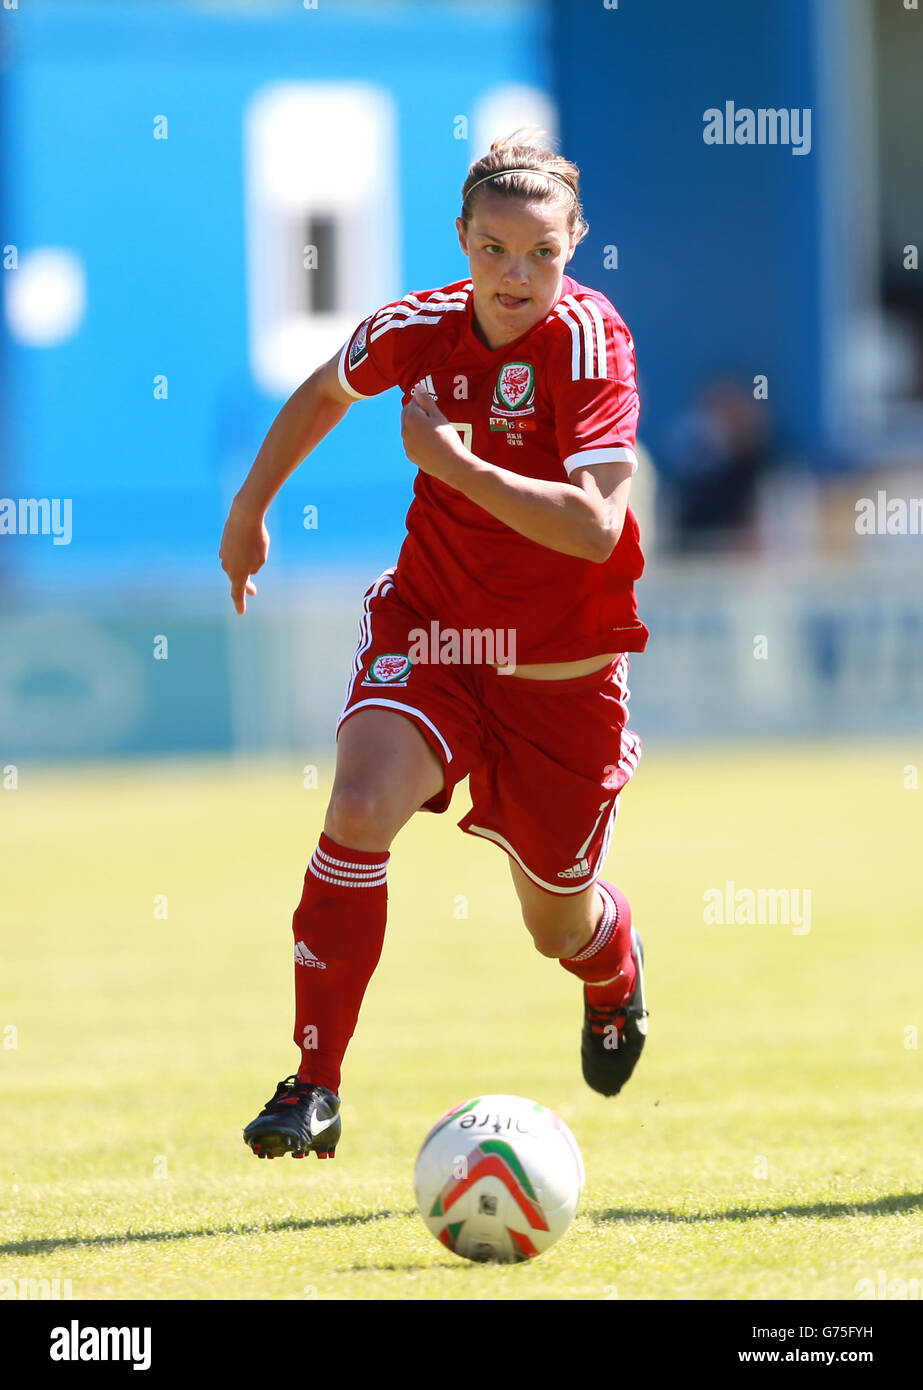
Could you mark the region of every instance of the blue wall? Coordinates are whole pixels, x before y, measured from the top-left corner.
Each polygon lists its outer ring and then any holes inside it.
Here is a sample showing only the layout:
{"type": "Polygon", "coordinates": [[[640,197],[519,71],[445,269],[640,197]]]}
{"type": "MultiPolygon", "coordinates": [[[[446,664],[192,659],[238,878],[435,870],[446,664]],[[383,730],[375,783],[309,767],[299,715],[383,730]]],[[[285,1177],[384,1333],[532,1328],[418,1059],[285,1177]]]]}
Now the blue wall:
{"type": "Polygon", "coordinates": [[[697,384],[727,367],[768,374],[771,410],[789,439],[808,449],[820,442],[820,173],[825,133],[814,68],[814,7],[810,0],[713,0],[703,5],[674,0],[622,0],[618,9],[554,0],[554,52],[562,118],[562,150],[580,163],[590,233],[572,261],[575,276],[604,290],[628,322],[636,341],[643,403],[641,432],[655,451],[697,384]],[[703,142],[703,113],[732,99],[737,108],[812,108],[812,150],[802,156],[783,146],[709,146],[703,142]],[[619,269],[602,270],[605,244],[618,246],[619,269]]]}
{"type": "MultiPolygon", "coordinates": [[[[138,571],[222,578],[215,557],[225,512],[282,400],[262,396],[252,384],[247,358],[242,115],[253,94],[270,81],[349,79],[377,83],[395,98],[398,116],[396,169],[403,234],[401,273],[383,300],[467,274],[453,225],[468,164],[483,152],[452,136],[454,119],[497,83],[549,84],[548,13],[544,7],[509,5],[333,5],[222,11],[153,4],[52,4],[34,0],[3,21],[8,60],[2,79],[6,115],[0,244],[70,246],[85,260],[89,288],[89,312],[77,336],[55,348],[28,348],[3,341],[15,412],[0,428],[0,496],[72,497],[75,535],[70,547],[52,547],[47,538],[21,538],[0,557],[32,586],[138,571]],[[153,399],[153,378],[168,374],[169,403],[153,399]],[[151,137],[157,114],[169,115],[169,140],[151,137]]],[[[396,392],[356,408],[276,502],[270,517],[276,565],[357,561],[373,575],[396,557],[414,476],[400,446],[396,392]],[[306,534],[302,508],[317,505],[323,524],[306,534]]]]}
{"type": "MultiPolygon", "coordinates": [[[[813,0],[712,0],[705,6],[670,0],[622,0],[619,9],[569,0],[532,5],[321,5],[225,11],[159,4],[64,4],[35,1],[4,16],[2,243],[73,246],[88,266],[89,313],[78,335],[55,349],[24,348],[4,341],[9,410],[0,428],[0,494],[74,498],[74,542],[54,550],[45,539],[21,540],[0,559],[33,585],[136,570],[211,575],[225,510],[281,402],[257,391],[248,370],[242,114],[253,94],[270,81],[356,79],[380,84],[397,105],[402,268],[391,293],[450,281],[468,271],[452,228],[467,164],[482,151],[450,136],[454,119],[497,83],[520,81],[557,92],[564,150],[581,164],[590,233],[570,265],[575,276],[604,290],[628,320],[637,342],[643,401],[642,435],[654,451],[701,381],[727,367],[768,374],[772,414],[789,440],[808,451],[820,443],[819,189],[825,134],[814,69],[813,0]],[[739,106],[812,107],[812,152],[799,157],[786,147],[706,146],[702,112],[731,99],[739,106]],[[153,116],[169,113],[170,140],[152,139],[153,116]],[[152,378],[169,375],[169,405],[153,399],[152,378]],[[604,246],[618,246],[619,269],[603,269],[604,246]]],[[[372,574],[393,560],[413,477],[398,443],[396,395],[359,405],[283,493],[271,513],[275,565],[358,562],[372,574]],[[311,502],[321,511],[320,529],[305,534],[302,508],[311,502]]]]}

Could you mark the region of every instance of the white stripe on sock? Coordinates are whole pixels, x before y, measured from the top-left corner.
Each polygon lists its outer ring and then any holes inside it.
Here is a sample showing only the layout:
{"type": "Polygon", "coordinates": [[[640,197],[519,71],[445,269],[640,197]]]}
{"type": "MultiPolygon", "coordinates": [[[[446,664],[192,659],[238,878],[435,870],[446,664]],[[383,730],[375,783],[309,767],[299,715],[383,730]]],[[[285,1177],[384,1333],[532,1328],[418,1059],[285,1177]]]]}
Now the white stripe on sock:
{"type": "Polygon", "coordinates": [[[342,887],[369,888],[386,885],[389,855],[380,863],[372,864],[335,858],[327,853],[318,845],[315,850],[309,866],[311,872],[322,881],[336,884],[342,887]]]}
{"type": "Polygon", "coordinates": [[[594,935],[586,948],[570,960],[581,963],[595,955],[607,945],[613,934],[617,923],[617,909],[615,903],[602,885],[597,885],[603,898],[604,906],[603,915],[594,935]]]}
{"type": "Polygon", "coordinates": [[[333,858],[325,852],[318,846],[315,850],[314,855],[322,864],[325,869],[332,873],[342,872],[350,876],[359,877],[377,876],[383,871],[387,871],[387,860],[377,864],[367,865],[357,861],[346,861],[333,858]]]}
{"type": "Polygon", "coordinates": [[[384,886],[387,882],[387,874],[384,870],[379,877],[371,878],[361,877],[357,875],[344,875],[339,871],[335,874],[324,872],[325,866],[320,865],[313,857],[308,868],[312,874],[323,881],[335,884],[341,887],[358,888],[370,888],[384,886]]]}

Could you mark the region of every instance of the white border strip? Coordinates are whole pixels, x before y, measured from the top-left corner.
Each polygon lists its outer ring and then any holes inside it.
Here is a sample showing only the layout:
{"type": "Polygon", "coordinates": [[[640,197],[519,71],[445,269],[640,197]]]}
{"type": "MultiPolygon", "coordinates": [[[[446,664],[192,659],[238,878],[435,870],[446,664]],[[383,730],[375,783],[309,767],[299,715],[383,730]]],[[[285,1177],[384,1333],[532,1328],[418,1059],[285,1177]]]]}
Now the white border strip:
{"type": "Polygon", "coordinates": [[[367,707],[380,707],[419,718],[436,736],[445,754],[447,764],[452,761],[453,756],[449,746],[439,730],[423,712],[415,708],[395,700],[370,698],[359,702],[343,711],[338,719],[336,727],[337,733],[344,720],[358,710],[367,707]]]}
{"type": "Polygon", "coordinates": [[[345,700],[348,704],[354,684],[362,669],[362,656],[372,642],[371,617],[370,605],[373,599],[390,591],[393,586],[393,577],[396,567],[391,567],[381,573],[375,581],[370,585],[363,598],[363,607],[358,624],[358,642],[353,654],[352,674],[347,680],[345,700]]]}
{"type": "Polygon", "coordinates": [[[635,451],[627,446],[614,446],[590,449],[572,454],[563,460],[563,466],[569,475],[579,467],[589,467],[599,464],[624,462],[632,464],[632,477],[638,470],[638,460],[635,451]]]}
{"type": "Polygon", "coordinates": [[[346,356],[358,329],[357,328],[344,345],[341,351],[338,361],[338,377],[341,387],[351,395],[358,400],[369,398],[356,391],[349,382],[346,376],[345,369],[346,356]]]}
{"type": "MultiPolygon", "coordinates": [[[[497,832],[483,827],[470,825],[466,828],[468,833],[478,835],[499,845],[514,859],[526,875],[535,883],[548,891],[560,895],[571,895],[583,891],[594,883],[599,870],[593,875],[588,877],[586,882],[570,887],[564,887],[549,884],[542,880],[528,868],[507,840],[497,832]]],[[[604,860],[600,857],[600,866],[604,860]]]]}

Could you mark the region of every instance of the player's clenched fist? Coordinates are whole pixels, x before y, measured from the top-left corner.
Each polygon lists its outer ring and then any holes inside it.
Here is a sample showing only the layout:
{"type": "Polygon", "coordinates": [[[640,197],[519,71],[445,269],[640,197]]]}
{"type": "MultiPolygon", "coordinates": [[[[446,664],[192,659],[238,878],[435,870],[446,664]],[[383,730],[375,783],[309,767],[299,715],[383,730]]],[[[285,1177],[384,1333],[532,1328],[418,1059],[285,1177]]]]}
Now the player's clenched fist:
{"type": "Polygon", "coordinates": [[[270,538],[262,516],[240,510],[234,503],[224,529],[219,554],[222,567],[231,581],[231,598],[238,615],[246,612],[246,595],[255,595],[257,590],[250,577],[261,568],[268,558],[270,538]]]}
{"type": "Polygon", "coordinates": [[[458,433],[435,403],[433,397],[418,384],[413,391],[411,400],[404,407],[401,420],[403,445],[408,458],[423,471],[446,481],[456,472],[466,453],[458,433]]]}

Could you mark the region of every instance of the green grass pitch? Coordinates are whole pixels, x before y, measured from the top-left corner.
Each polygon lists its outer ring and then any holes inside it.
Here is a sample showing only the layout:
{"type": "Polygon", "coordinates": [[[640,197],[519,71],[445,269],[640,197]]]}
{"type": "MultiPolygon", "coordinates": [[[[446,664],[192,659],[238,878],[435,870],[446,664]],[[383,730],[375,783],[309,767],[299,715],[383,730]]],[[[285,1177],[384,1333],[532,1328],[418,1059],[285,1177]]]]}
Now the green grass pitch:
{"type": "Polygon", "coordinates": [[[504,853],[457,831],[463,795],[446,816],[417,815],[396,842],[390,869],[390,932],[344,1067],[343,1138],[335,1162],[256,1162],[240,1136],[282,1076],[294,1071],[291,916],[325,808],[331,768],[322,766],[317,789],[303,787],[303,760],[20,767],[19,789],[0,791],[3,865],[0,1020],[0,1280],[55,1279],[77,1299],[856,1299],[860,1280],[923,1279],[923,1179],[919,1170],[921,978],[920,847],[923,792],[903,785],[912,747],[861,743],[689,750],[650,746],[624,799],[607,871],[627,891],[646,944],[651,1036],[635,1075],[621,1097],[607,1101],[586,1089],[579,1072],[580,997],[577,982],[533,949],[519,919],[504,853]],[[474,1266],[450,1254],[428,1234],[413,1207],[412,1165],[425,1131],[450,1105],[487,1091],[527,1095],[555,1109],[574,1130],[588,1176],[580,1213],[564,1239],[538,1260],[516,1267],[474,1266]],[[730,881],[738,887],[810,889],[810,926],[704,923],[703,894],[730,881]]]}

